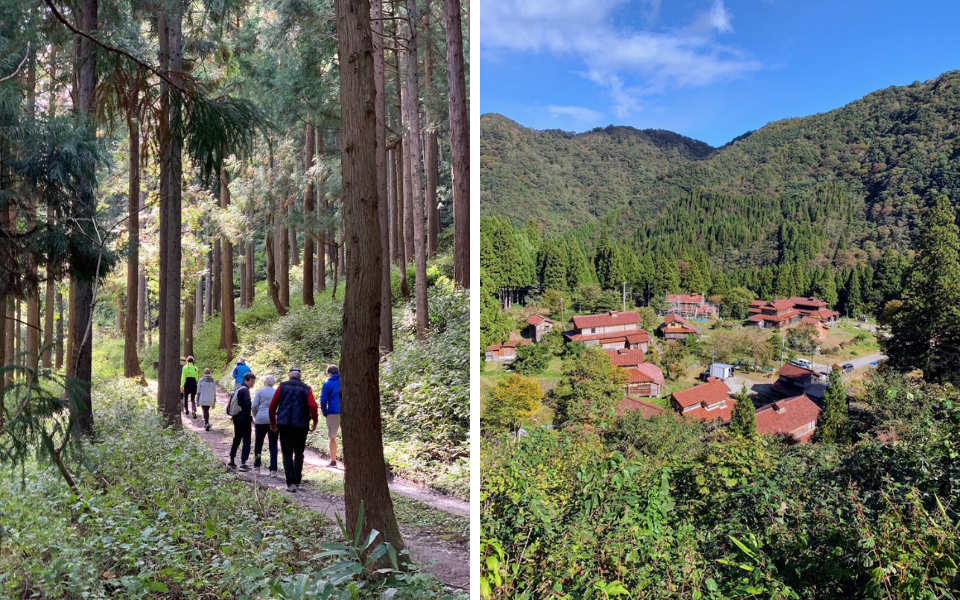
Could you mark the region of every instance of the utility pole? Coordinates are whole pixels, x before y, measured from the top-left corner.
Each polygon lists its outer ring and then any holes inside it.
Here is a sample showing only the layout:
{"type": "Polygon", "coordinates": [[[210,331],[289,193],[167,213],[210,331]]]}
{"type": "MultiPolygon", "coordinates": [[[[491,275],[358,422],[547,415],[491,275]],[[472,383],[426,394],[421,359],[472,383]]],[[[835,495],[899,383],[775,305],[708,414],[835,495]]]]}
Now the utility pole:
{"type": "Polygon", "coordinates": [[[626,282],[623,282],[623,294],[622,298],[623,298],[622,302],[623,306],[622,311],[626,313],[626,305],[625,307],[626,301],[626,292],[625,288],[626,286],[626,282]]]}

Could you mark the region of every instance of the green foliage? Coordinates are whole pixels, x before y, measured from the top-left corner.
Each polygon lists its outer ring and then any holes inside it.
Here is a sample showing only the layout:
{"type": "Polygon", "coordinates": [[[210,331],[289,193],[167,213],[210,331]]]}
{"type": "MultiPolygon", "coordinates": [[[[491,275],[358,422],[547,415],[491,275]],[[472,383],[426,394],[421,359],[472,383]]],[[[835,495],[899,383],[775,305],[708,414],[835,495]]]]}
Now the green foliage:
{"type": "Polygon", "coordinates": [[[804,353],[809,353],[814,352],[819,345],[818,340],[818,333],[815,327],[807,323],[802,323],[786,330],[786,345],[791,349],[804,353]]]}
{"type": "Polygon", "coordinates": [[[547,367],[552,356],[549,348],[541,344],[534,343],[517,346],[516,357],[512,365],[515,372],[524,375],[534,375],[542,373],[547,367]]]}
{"type": "Polygon", "coordinates": [[[628,379],[627,372],[613,365],[605,352],[597,346],[587,348],[582,354],[564,359],[563,375],[553,394],[557,407],[554,421],[558,424],[596,424],[611,420],[614,408],[624,397],[624,386],[628,379]]]}
{"type": "Polygon", "coordinates": [[[606,435],[607,442],[629,458],[643,458],[661,461],[679,459],[689,455],[700,447],[705,430],[704,422],[696,419],[677,419],[671,410],[646,418],[641,411],[633,411],[616,420],[613,427],[606,435]]]}
{"type": "Polygon", "coordinates": [[[847,389],[843,382],[840,369],[836,365],[831,368],[829,382],[824,394],[824,405],[823,410],[818,420],[816,433],[818,440],[823,443],[842,443],[846,441],[849,434],[847,396],[847,389]]]}
{"type": "Polygon", "coordinates": [[[756,427],[755,410],[754,405],[744,385],[740,393],[735,396],[735,403],[731,415],[731,419],[728,430],[731,435],[739,437],[750,437],[756,435],[756,427]]]}
{"type": "Polygon", "coordinates": [[[483,413],[481,417],[484,431],[490,433],[516,429],[524,419],[528,418],[539,408],[542,397],[542,392],[539,383],[534,379],[513,373],[498,381],[485,404],[483,413]]]}
{"type": "Polygon", "coordinates": [[[684,376],[686,372],[685,364],[690,352],[688,346],[684,343],[680,343],[674,340],[668,340],[662,344],[662,348],[660,358],[660,364],[667,379],[672,380],[676,380],[684,376]]]}

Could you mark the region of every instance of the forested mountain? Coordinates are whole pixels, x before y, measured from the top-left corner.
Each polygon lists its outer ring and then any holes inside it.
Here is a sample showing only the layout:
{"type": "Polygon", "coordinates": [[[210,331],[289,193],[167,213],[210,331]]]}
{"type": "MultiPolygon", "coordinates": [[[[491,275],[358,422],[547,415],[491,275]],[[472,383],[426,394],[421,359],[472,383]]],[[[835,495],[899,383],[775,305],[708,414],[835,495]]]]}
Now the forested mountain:
{"type": "Polygon", "coordinates": [[[807,117],[781,120],[742,136],[718,149],[670,133],[610,127],[576,135],[554,131],[538,132],[521,127],[496,114],[481,117],[481,155],[482,209],[484,216],[505,216],[518,225],[532,218],[550,236],[586,225],[578,237],[594,239],[599,232],[595,217],[604,217],[614,237],[636,236],[641,246],[678,243],[717,244],[711,254],[729,252],[741,266],[764,264],[779,259],[777,231],[783,220],[823,223],[818,251],[831,259],[842,243],[867,251],[863,259],[874,258],[887,246],[906,251],[921,211],[938,193],[960,199],[957,126],[960,109],[960,72],[948,72],[931,81],[881,90],[836,110],[807,117]]]}
{"type": "Polygon", "coordinates": [[[500,115],[487,114],[481,117],[481,207],[484,215],[505,215],[515,220],[531,217],[542,222],[549,231],[558,232],[586,223],[610,212],[645,194],[656,180],[671,164],[684,163],[705,157],[714,150],[709,145],[663,130],[639,130],[629,127],[610,127],[576,135],[558,130],[537,131],[526,128],[500,115]]]}

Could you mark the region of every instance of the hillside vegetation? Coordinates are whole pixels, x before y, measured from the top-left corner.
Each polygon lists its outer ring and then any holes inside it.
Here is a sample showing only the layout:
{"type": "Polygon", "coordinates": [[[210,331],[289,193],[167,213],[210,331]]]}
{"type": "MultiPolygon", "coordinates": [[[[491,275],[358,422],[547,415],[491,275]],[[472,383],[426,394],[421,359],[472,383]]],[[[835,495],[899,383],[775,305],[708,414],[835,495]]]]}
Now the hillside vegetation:
{"type": "Polygon", "coordinates": [[[640,131],[627,127],[610,127],[576,135],[526,129],[497,114],[481,116],[481,206],[483,216],[505,216],[517,225],[532,219],[549,236],[594,223],[582,232],[587,238],[597,234],[596,220],[605,220],[613,233],[644,236],[685,216],[703,224],[694,237],[709,236],[724,220],[739,219],[752,229],[749,238],[730,236],[720,242],[729,251],[747,244],[745,261],[758,265],[774,256],[778,222],[807,210],[813,223],[820,209],[819,196],[839,197],[839,206],[823,212],[828,217],[822,249],[836,249],[842,242],[867,250],[890,247],[906,251],[923,208],[939,194],[960,198],[960,168],[955,161],[960,148],[956,128],[960,112],[960,72],[948,72],[931,81],[881,90],[828,113],[778,121],[742,136],[719,149],[668,132],[640,131]]]}

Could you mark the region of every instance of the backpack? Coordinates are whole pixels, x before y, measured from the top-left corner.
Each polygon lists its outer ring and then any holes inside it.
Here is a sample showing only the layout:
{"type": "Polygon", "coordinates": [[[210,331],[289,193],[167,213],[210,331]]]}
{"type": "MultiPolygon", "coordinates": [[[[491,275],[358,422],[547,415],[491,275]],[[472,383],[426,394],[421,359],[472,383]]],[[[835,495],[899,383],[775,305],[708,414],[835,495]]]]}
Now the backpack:
{"type": "Polygon", "coordinates": [[[240,413],[241,411],[238,400],[238,393],[241,388],[237,388],[234,392],[226,408],[226,414],[232,417],[240,413]]]}

